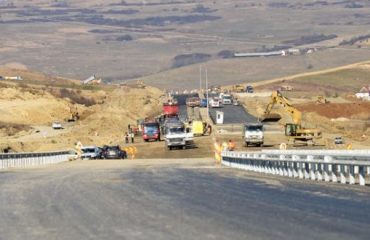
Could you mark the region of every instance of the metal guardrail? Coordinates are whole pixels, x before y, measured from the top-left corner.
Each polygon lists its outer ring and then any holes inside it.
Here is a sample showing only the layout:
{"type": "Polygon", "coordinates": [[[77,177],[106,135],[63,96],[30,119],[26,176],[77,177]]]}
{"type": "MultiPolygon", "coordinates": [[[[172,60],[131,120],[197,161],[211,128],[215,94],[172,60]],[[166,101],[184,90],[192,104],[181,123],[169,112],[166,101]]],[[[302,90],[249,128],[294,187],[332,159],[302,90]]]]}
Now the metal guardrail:
{"type": "Polygon", "coordinates": [[[264,150],[260,152],[237,152],[227,151],[222,153],[222,164],[231,167],[251,171],[294,178],[306,179],[347,184],[358,184],[363,186],[370,184],[370,150],[264,150]]]}
{"type": "Polygon", "coordinates": [[[61,151],[57,152],[34,153],[14,153],[0,154],[0,170],[8,169],[13,168],[25,168],[58,163],[68,161],[71,156],[74,156],[74,153],[71,151],[61,151]]]}

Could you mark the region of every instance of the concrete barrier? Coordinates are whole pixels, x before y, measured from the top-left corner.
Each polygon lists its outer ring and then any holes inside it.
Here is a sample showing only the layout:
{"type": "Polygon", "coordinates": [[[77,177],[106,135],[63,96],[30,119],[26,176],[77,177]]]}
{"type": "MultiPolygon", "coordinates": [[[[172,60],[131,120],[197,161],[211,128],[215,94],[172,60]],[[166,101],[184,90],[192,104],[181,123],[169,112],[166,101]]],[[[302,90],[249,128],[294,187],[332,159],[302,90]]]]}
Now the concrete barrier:
{"type": "Polygon", "coordinates": [[[13,168],[23,168],[39,166],[58,163],[68,161],[70,157],[74,156],[74,153],[70,151],[58,151],[60,152],[55,152],[33,153],[18,153],[0,154],[0,170],[3,170],[13,168]]]}
{"type": "Polygon", "coordinates": [[[293,178],[308,179],[316,181],[337,182],[344,184],[357,184],[364,186],[370,184],[370,150],[264,150],[260,152],[235,152],[227,151],[222,153],[222,164],[231,167],[251,171],[268,174],[284,176],[293,178]]]}

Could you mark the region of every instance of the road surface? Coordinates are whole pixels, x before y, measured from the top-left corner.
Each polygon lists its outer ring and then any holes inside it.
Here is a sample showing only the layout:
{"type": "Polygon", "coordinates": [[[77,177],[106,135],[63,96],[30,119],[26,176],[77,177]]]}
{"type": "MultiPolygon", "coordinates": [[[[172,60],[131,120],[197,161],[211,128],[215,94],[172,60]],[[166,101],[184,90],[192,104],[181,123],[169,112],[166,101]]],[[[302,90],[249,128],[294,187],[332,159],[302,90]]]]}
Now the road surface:
{"type": "Polygon", "coordinates": [[[224,113],[224,124],[240,124],[250,122],[257,122],[258,120],[257,118],[250,114],[245,110],[243,106],[226,105],[222,105],[222,107],[220,108],[210,108],[210,115],[213,121],[215,122],[216,118],[216,111],[220,111],[224,113]]]}
{"type": "Polygon", "coordinates": [[[71,162],[50,167],[30,170],[17,170],[0,173],[0,239],[12,240],[17,239],[23,240],[58,239],[78,240],[83,239],[219,239],[247,240],[252,239],[323,239],[327,240],[354,239],[369,239],[370,231],[370,190],[366,188],[344,186],[307,181],[289,180],[284,178],[264,176],[246,172],[214,166],[211,160],[199,160],[185,159],[181,160],[92,161],[71,162]]]}

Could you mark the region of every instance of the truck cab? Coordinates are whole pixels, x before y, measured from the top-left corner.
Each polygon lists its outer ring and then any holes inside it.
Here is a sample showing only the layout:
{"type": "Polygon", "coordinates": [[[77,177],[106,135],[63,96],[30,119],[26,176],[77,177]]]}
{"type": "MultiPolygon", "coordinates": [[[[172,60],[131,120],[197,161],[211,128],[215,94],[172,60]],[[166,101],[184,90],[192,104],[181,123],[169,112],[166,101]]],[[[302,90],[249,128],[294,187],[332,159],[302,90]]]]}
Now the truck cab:
{"type": "Polygon", "coordinates": [[[264,141],[264,137],[263,124],[259,123],[250,123],[244,125],[244,135],[245,145],[248,147],[250,145],[260,146],[263,145],[264,141]]]}
{"type": "Polygon", "coordinates": [[[232,103],[232,96],[229,94],[223,94],[222,99],[222,104],[225,105],[231,105],[232,103]]]}
{"type": "Polygon", "coordinates": [[[245,92],[248,93],[254,93],[254,88],[252,86],[248,85],[249,86],[246,86],[245,92]]]}
{"type": "Polygon", "coordinates": [[[183,149],[185,149],[189,146],[193,144],[193,133],[187,131],[187,130],[184,123],[179,120],[175,119],[169,119],[169,120],[165,122],[164,126],[165,138],[165,142],[168,149],[171,150],[175,147],[179,147],[183,149]]]}
{"type": "Polygon", "coordinates": [[[159,123],[154,121],[149,121],[151,122],[144,122],[143,127],[143,133],[142,135],[145,142],[148,142],[149,140],[160,141],[160,128],[159,123]]]}

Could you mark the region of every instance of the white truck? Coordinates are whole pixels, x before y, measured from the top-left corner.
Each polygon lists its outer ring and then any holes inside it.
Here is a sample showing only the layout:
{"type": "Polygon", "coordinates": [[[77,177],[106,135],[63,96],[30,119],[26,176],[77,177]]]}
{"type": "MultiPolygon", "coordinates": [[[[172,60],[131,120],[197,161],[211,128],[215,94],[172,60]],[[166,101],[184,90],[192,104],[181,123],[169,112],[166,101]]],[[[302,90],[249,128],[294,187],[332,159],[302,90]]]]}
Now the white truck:
{"type": "Polygon", "coordinates": [[[175,147],[185,149],[188,147],[193,145],[193,139],[194,137],[192,132],[188,132],[186,128],[184,123],[177,119],[168,119],[164,124],[164,133],[165,143],[168,149],[171,150],[175,147]]]}
{"type": "Polygon", "coordinates": [[[223,94],[222,99],[222,104],[225,105],[231,105],[232,103],[232,96],[229,94],[223,94]]]}
{"type": "Polygon", "coordinates": [[[247,146],[247,147],[251,145],[259,146],[259,147],[263,145],[264,141],[264,133],[263,124],[259,123],[249,123],[244,125],[244,136],[245,146],[247,146]]]}

